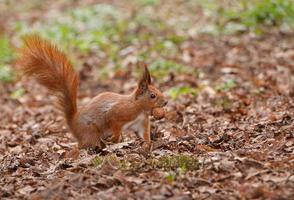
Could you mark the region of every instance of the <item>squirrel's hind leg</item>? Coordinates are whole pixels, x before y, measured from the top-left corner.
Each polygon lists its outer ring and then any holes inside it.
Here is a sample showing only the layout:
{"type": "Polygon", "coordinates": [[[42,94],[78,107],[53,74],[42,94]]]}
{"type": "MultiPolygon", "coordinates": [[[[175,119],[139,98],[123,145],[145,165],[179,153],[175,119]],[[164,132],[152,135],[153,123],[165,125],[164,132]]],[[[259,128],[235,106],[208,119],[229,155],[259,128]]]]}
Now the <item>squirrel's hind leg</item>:
{"type": "Polygon", "coordinates": [[[101,140],[101,134],[100,132],[94,124],[88,124],[88,125],[81,127],[79,127],[79,136],[78,138],[79,148],[97,148],[101,149],[105,147],[105,145],[101,140]]]}

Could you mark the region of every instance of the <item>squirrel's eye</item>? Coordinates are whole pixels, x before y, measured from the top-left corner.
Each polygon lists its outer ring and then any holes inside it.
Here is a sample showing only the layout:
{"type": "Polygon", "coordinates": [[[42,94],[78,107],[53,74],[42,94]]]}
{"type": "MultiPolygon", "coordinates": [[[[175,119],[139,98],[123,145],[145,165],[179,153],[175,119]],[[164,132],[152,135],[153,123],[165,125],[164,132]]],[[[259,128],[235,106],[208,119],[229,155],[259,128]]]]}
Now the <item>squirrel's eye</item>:
{"type": "Polygon", "coordinates": [[[156,96],[156,95],[152,93],[150,96],[150,98],[154,99],[156,96]]]}

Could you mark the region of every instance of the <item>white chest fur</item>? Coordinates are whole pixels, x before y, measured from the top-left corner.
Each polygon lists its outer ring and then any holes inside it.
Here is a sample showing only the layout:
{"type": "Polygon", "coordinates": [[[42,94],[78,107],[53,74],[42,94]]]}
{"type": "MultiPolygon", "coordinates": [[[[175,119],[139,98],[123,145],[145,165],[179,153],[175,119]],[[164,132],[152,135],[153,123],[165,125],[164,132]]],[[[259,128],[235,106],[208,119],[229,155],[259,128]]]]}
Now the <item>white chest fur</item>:
{"type": "Polygon", "coordinates": [[[129,122],[123,126],[123,130],[130,129],[137,132],[140,137],[143,138],[145,129],[144,125],[144,121],[147,116],[143,113],[141,113],[141,114],[137,116],[137,118],[130,122],[129,122]]]}

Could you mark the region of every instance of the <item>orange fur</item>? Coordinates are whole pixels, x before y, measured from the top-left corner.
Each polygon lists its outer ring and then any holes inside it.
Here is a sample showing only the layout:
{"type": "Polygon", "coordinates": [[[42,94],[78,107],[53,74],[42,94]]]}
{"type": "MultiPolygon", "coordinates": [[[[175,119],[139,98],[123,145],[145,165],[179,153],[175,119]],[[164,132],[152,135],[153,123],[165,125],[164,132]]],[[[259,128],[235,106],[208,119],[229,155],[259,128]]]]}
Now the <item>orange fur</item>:
{"type": "Polygon", "coordinates": [[[58,104],[60,108],[65,114],[68,125],[71,127],[72,120],[74,116],[77,111],[77,106],[76,99],[77,93],[78,77],[73,68],[70,62],[67,58],[65,54],[58,50],[56,46],[55,46],[35,35],[25,37],[25,47],[20,50],[21,56],[17,61],[17,65],[20,66],[25,75],[29,76],[33,76],[38,82],[46,87],[56,95],[58,99],[58,104]]]}
{"type": "Polygon", "coordinates": [[[78,78],[70,62],[67,58],[65,54],[58,50],[56,46],[38,36],[34,35],[25,38],[25,46],[20,52],[20,56],[17,63],[22,69],[25,75],[32,76],[41,84],[45,86],[57,96],[60,109],[64,112],[67,122],[79,144],[80,148],[95,147],[104,147],[104,139],[111,137],[111,141],[116,143],[120,141],[122,130],[129,125],[135,127],[141,136],[146,142],[150,143],[150,123],[149,116],[153,108],[163,107],[167,102],[161,92],[151,84],[151,78],[148,69],[144,66],[145,71],[138,84],[138,86],[130,95],[121,95],[116,93],[106,92],[100,94],[95,97],[87,104],[78,111],[76,103],[78,78]]]}

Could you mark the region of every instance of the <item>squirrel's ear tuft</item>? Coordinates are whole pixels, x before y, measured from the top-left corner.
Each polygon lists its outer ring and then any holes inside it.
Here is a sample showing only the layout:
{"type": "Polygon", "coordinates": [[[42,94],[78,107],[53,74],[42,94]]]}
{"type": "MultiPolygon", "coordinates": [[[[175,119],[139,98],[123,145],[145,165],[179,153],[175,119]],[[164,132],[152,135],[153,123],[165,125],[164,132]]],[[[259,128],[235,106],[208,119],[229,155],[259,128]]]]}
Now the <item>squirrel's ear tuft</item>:
{"type": "Polygon", "coordinates": [[[151,82],[151,76],[147,67],[146,65],[145,68],[144,74],[146,74],[148,83],[150,86],[151,82]]]}
{"type": "Polygon", "coordinates": [[[144,72],[142,78],[140,79],[145,79],[143,80],[147,81],[148,84],[151,84],[151,78],[150,73],[146,64],[147,63],[140,63],[139,65],[144,68],[144,72]]]}
{"type": "Polygon", "coordinates": [[[146,65],[147,64],[141,64],[139,65],[144,67],[144,71],[142,76],[138,84],[138,88],[136,94],[137,92],[137,96],[144,94],[145,90],[146,92],[148,88],[148,85],[152,84],[151,83],[151,79],[149,71],[146,65]]]}

